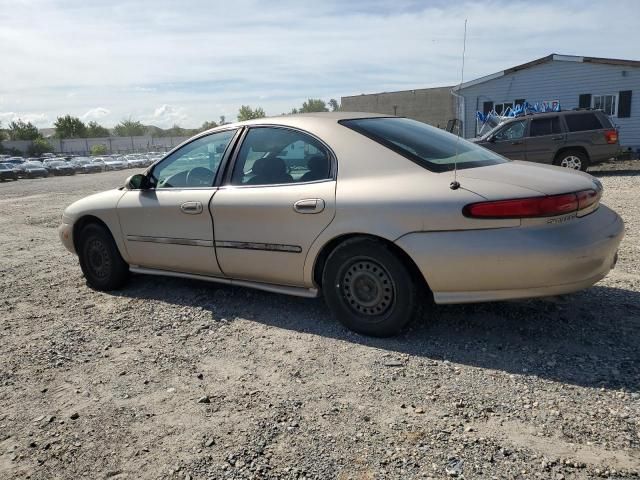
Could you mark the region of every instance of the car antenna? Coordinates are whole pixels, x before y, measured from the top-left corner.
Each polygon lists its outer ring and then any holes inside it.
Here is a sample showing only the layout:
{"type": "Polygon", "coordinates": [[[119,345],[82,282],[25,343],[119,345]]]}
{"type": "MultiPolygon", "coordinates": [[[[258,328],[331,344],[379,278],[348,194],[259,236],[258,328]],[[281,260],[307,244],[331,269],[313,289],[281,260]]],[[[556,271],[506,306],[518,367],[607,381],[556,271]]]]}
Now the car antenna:
{"type": "MultiPolygon", "coordinates": [[[[450,189],[455,190],[459,189],[461,185],[457,180],[457,169],[458,151],[461,133],[461,124],[459,123],[457,128],[458,132],[458,137],[456,141],[456,150],[454,160],[454,180],[450,184],[450,189]]],[[[464,24],[463,49],[462,55],[461,78],[458,88],[459,91],[464,81],[464,70],[466,47],[467,21],[466,18],[464,24]]],[[[464,118],[464,111],[463,116],[464,118]]]]}

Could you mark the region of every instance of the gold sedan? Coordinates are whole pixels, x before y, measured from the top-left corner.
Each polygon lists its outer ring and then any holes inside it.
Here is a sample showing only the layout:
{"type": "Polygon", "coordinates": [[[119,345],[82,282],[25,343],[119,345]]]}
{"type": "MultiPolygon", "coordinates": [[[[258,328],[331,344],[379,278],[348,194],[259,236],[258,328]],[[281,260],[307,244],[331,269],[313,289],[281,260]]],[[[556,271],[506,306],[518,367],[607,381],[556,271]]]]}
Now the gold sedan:
{"type": "Polygon", "coordinates": [[[456,303],[514,299],[567,293],[587,288],[605,276],[614,264],[624,228],[620,216],[600,203],[602,185],[590,175],[551,166],[512,161],[436,128],[405,118],[342,112],[285,116],[226,125],[195,136],[160,159],[143,174],[131,176],[123,187],[85,198],[66,208],[59,231],[64,246],[77,255],[89,286],[103,291],[123,287],[130,272],[207,280],[308,297],[323,294],[331,310],[349,328],[368,335],[387,336],[399,332],[413,316],[421,302],[456,303]]]}

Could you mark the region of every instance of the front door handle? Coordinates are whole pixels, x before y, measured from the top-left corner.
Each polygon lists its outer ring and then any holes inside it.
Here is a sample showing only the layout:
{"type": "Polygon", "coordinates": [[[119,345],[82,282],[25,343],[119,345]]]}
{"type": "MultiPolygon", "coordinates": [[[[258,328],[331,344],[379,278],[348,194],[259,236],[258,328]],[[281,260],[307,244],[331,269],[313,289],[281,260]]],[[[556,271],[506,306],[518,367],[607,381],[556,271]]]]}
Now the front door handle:
{"type": "Polygon", "coordinates": [[[190,201],[183,203],[180,207],[181,211],[186,214],[191,214],[193,215],[202,213],[203,209],[202,203],[198,201],[190,201]]]}
{"type": "Polygon", "coordinates": [[[565,137],[561,136],[555,136],[550,138],[553,140],[561,140],[565,137]]]}
{"type": "Polygon", "coordinates": [[[312,214],[319,213],[323,211],[325,207],[325,203],[323,199],[315,198],[309,199],[303,199],[298,201],[294,203],[293,208],[297,213],[306,214],[312,214]]]}
{"type": "Polygon", "coordinates": [[[515,141],[511,142],[511,145],[520,145],[524,142],[520,141],[515,141]]]}

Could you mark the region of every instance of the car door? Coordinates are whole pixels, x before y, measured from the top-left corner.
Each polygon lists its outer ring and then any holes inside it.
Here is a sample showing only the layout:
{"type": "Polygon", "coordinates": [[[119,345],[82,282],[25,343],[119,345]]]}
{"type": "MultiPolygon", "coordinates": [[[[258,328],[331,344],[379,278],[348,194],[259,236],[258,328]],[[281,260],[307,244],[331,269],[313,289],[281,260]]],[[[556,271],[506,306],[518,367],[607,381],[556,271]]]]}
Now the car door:
{"type": "Polygon", "coordinates": [[[308,133],[295,129],[271,126],[255,126],[247,130],[227,176],[226,185],[218,190],[211,203],[211,210],[215,228],[216,253],[222,272],[232,278],[285,285],[302,286],[305,258],[312,243],[335,217],[335,157],[325,144],[308,133]]]}
{"type": "Polygon", "coordinates": [[[151,188],[127,191],[118,203],[117,210],[126,248],[132,264],[144,267],[190,273],[213,275],[221,274],[215,255],[213,236],[213,224],[209,209],[210,201],[216,191],[214,181],[227,150],[237,132],[233,129],[214,133],[199,138],[181,147],[155,165],[147,175],[151,188]]]}
{"type": "Polygon", "coordinates": [[[527,119],[510,122],[495,133],[486,147],[508,158],[516,160],[525,160],[525,139],[527,128],[527,119]]]}
{"type": "Polygon", "coordinates": [[[530,119],[529,135],[526,139],[526,161],[542,163],[552,163],[555,157],[556,152],[563,146],[566,140],[566,136],[562,131],[559,116],[547,116],[540,118],[534,118],[530,119]]]}

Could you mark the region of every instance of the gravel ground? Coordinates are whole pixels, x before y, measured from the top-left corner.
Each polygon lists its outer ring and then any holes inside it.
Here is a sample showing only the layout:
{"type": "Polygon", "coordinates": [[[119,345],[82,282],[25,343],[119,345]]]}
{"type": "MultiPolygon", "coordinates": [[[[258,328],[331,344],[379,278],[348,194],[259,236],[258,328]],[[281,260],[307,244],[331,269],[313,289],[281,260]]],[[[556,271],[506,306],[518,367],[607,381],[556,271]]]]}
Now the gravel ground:
{"type": "Polygon", "coordinates": [[[64,250],[55,232],[64,206],[92,192],[120,185],[131,171],[0,184],[0,448],[0,478],[175,479],[239,478],[323,479],[426,478],[637,478],[640,474],[640,182],[640,162],[633,161],[595,171],[605,186],[604,202],[623,215],[627,229],[617,269],[591,289],[577,294],[532,301],[433,307],[402,336],[392,339],[370,339],[349,332],[334,321],[321,300],[309,300],[199,282],[134,275],[128,287],[116,293],[100,293],[87,289],[75,257],[64,250]]]}

